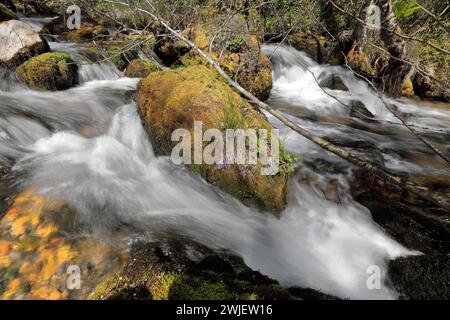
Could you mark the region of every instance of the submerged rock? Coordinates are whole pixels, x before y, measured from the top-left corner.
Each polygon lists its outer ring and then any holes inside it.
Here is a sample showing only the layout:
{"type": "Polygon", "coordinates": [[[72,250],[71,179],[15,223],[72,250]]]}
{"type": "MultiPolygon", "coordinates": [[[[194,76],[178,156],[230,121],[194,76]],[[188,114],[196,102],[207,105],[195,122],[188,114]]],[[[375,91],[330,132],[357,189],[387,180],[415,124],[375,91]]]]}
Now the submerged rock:
{"type": "Polygon", "coordinates": [[[50,90],[52,91],[68,89],[77,83],[77,66],[67,53],[51,52],[33,58],[19,66],[16,71],[20,79],[21,79],[30,87],[37,90],[50,90]]]}
{"type": "Polygon", "coordinates": [[[160,65],[156,62],[149,60],[136,59],[132,61],[126,69],[125,74],[127,77],[134,78],[144,78],[148,76],[150,74],[154,72],[161,71],[163,70],[161,65],[160,65]]]}
{"type": "Polygon", "coordinates": [[[369,119],[376,117],[365,107],[364,103],[358,100],[353,100],[349,103],[350,109],[350,116],[364,120],[371,120],[369,119]]]}
{"type": "Polygon", "coordinates": [[[287,39],[290,45],[296,49],[300,51],[304,51],[310,56],[318,63],[328,63],[334,65],[339,64],[341,58],[337,52],[336,48],[332,41],[324,37],[318,37],[308,30],[303,32],[299,32],[288,36],[287,39]]]}
{"type": "Polygon", "coordinates": [[[31,26],[23,22],[16,20],[12,20],[0,23],[0,65],[5,65],[11,67],[16,66],[32,57],[50,50],[46,41],[36,32],[35,32],[31,26]]]}
{"type": "Polygon", "coordinates": [[[319,81],[319,85],[322,87],[327,88],[334,90],[349,91],[348,87],[345,84],[341,77],[337,75],[329,75],[323,79],[319,81]]]}
{"type": "MultiPolygon", "coordinates": [[[[171,141],[171,137],[174,130],[183,128],[193,132],[194,121],[202,121],[204,130],[215,128],[224,132],[225,129],[266,129],[270,131],[272,127],[265,117],[256,111],[225,83],[216,72],[204,66],[194,66],[179,70],[154,73],[139,83],[137,94],[137,102],[142,116],[147,126],[156,153],[162,155],[170,155],[174,146],[179,143],[171,141]]],[[[220,187],[231,194],[249,204],[254,204],[266,210],[273,212],[280,211],[285,205],[287,173],[282,171],[275,175],[261,175],[261,164],[258,160],[258,165],[239,165],[235,164],[223,165],[190,165],[191,169],[201,174],[207,181],[220,187]]],[[[284,159],[281,154],[279,159],[284,159]]]]}
{"type": "Polygon", "coordinates": [[[0,3],[0,22],[8,21],[13,19],[17,20],[18,19],[17,15],[14,12],[4,5],[0,3]]]}

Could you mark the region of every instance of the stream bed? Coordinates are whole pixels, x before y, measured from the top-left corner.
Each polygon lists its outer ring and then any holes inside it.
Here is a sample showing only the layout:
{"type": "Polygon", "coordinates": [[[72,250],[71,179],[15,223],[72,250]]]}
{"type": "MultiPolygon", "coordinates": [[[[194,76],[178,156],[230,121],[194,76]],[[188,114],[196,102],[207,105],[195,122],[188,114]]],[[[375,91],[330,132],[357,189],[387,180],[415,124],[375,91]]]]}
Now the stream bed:
{"type": "MultiPolygon", "coordinates": [[[[399,293],[385,282],[388,261],[403,256],[418,255],[422,253],[398,242],[373,220],[370,210],[352,198],[349,187],[356,168],[321,149],[268,116],[273,125],[280,128],[287,151],[301,155],[296,174],[290,179],[287,207],[278,218],[248,207],[212,186],[185,168],[173,164],[169,157],[155,156],[131,95],[140,79],[125,78],[111,63],[93,63],[83,53],[83,45],[67,42],[50,42],[51,49],[70,53],[79,66],[79,86],[60,92],[41,92],[30,90],[18,81],[14,74],[1,69],[0,96],[0,166],[7,168],[10,176],[9,184],[18,192],[31,192],[33,200],[67,205],[79,220],[79,235],[108,247],[109,236],[104,235],[106,229],[115,231],[114,253],[101,255],[105,260],[96,267],[113,269],[133,239],[162,239],[167,235],[190,239],[215,250],[228,250],[242,257],[249,267],[277,280],[285,287],[297,286],[314,289],[343,298],[366,299],[396,299],[399,293]],[[383,286],[373,291],[367,286],[368,272],[372,266],[380,267],[383,286]],[[338,201],[326,191],[331,181],[335,184],[330,194],[338,194],[338,201]]],[[[274,86],[268,103],[282,111],[289,119],[320,136],[329,138],[360,156],[376,163],[397,174],[450,181],[450,173],[447,166],[416,139],[383,107],[378,96],[362,81],[343,68],[317,64],[305,54],[288,47],[271,45],[262,49],[272,59],[274,86]],[[339,75],[348,90],[324,89],[344,102],[361,101],[377,121],[367,121],[350,116],[350,111],[324,92],[317,83],[330,75],[339,75]]],[[[450,109],[448,104],[433,104],[403,99],[388,99],[404,115],[417,131],[450,155],[450,109]]],[[[9,257],[19,266],[34,259],[26,254],[9,257]]],[[[98,258],[98,252],[86,250],[86,259],[98,258]]],[[[93,287],[104,274],[98,271],[97,278],[91,279],[93,287]]],[[[27,214],[31,209],[15,202],[27,214]]],[[[29,282],[44,281],[30,278],[29,282]]]]}

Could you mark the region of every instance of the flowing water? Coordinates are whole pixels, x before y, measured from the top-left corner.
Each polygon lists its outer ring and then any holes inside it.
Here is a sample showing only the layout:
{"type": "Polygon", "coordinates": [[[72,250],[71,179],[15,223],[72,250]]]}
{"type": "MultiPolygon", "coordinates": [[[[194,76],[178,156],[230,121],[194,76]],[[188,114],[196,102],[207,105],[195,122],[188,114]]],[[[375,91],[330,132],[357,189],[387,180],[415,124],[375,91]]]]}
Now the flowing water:
{"type": "MultiPolygon", "coordinates": [[[[77,216],[90,233],[101,234],[101,230],[133,227],[133,236],[160,237],[167,234],[190,238],[214,249],[228,249],[241,256],[250,267],[280,281],[283,285],[309,287],[342,297],[355,298],[395,298],[397,293],[384,284],[378,291],[367,289],[368,267],[375,265],[381,267],[383,280],[387,261],[403,255],[415,254],[392,239],[373,221],[369,210],[352,199],[348,187],[353,168],[319,149],[303,138],[289,132],[274,120],[269,119],[284,132],[288,150],[302,155],[303,159],[299,164],[299,172],[313,176],[314,180],[305,184],[295,176],[290,181],[287,207],[279,218],[251,209],[213,187],[185,168],[171,163],[170,158],[155,156],[138,114],[136,106],[127,93],[135,89],[138,79],[123,78],[114,67],[106,63],[90,64],[80,48],[71,43],[51,43],[52,48],[71,53],[79,65],[80,86],[61,92],[40,92],[29,90],[18,82],[15,75],[2,70],[0,88],[0,164],[10,167],[22,178],[17,182],[21,188],[33,187],[49,199],[66,203],[76,210],[77,216]],[[339,173],[316,172],[313,165],[319,158],[339,164],[344,170],[339,173]],[[322,189],[331,179],[339,182],[340,202],[328,200],[322,189]]],[[[286,48],[265,47],[274,61],[274,86],[270,103],[283,109],[292,120],[321,135],[338,138],[368,140],[380,148],[381,160],[387,167],[412,172],[424,170],[429,174],[446,173],[436,160],[425,167],[410,161],[404,154],[428,151],[409,136],[379,104],[376,96],[361,82],[340,68],[317,65],[302,53],[286,48]],[[305,63],[319,78],[325,73],[332,72],[342,75],[351,92],[334,92],[342,98],[356,97],[363,100],[372,113],[391,122],[375,124],[361,123],[356,127],[346,111],[323,93],[305,68],[305,63]],[[332,123],[329,119],[342,119],[332,123]]],[[[400,110],[410,113],[413,124],[438,141],[448,141],[450,112],[440,109],[419,107],[411,102],[405,100],[395,102],[400,110]]]]}

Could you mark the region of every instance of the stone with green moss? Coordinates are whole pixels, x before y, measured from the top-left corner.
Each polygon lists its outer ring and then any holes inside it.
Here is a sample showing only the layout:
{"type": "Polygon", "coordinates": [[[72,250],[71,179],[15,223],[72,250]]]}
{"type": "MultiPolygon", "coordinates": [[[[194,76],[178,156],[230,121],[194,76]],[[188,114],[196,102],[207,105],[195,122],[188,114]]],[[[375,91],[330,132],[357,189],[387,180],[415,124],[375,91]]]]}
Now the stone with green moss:
{"type": "Polygon", "coordinates": [[[52,91],[68,89],[77,83],[77,67],[76,65],[67,53],[55,52],[51,52],[49,53],[45,53],[31,59],[19,66],[16,70],[19,77],[22,80],[30,87],[37,90],[48,90],[52,91]]]}
{"type": "MultiPolygon", "coordinates": [[[[177,142],[171,141],[171,137],[174,130],[182,128],[190,130],[192,136],[194,120],[202,122],[204,132],[212,127],[223,131],[227,129],[266,129],[270,133],[272,127],[265,117],[257,111],[230,88],[217,72],[205,66],[198,65],[181,69],[154,73],[140,82],[137,92],[137,102],[143,118],[148,127],[155,151],[161,155],[170,155],[177,142]]],[[[191,169],[197,172],[209,182],[221,188],[249,205],[253,205],[270,212],[280,212],[285,204],[287,188],[287,174],[283,172],[275,175],[265,175],[261,173],[262,164],[258,161],[257,165],[245,165],[231,164],[222,166],[213,164],[190,165],[191,169]]]]}
{"type": "Polygon", "coordinates": [[[104,26],[100,25],[96,25],[88,23],[89,24],[82,24],[80,29],[76,29],[62,34],[62,38],[69,41],[88,41],[93,40],[97,38],[100,40],[105,36],[109,34],[108,30],[104,26]]]}
{"type": "Polygon", "coordinates": [[[161,71],[163,70],[161,65],[158,63],[154,61],[148,60],[136,59],[132,61],[126,69],[125,74],[127,77],[134,78],[144,78],[148,76],[150,74],[154,72],[161,71]]]}
{"type": "Polygon", "coordinates": [[[101,44],[105,49],[110,58],[111,62],[121,71],[125,70],[130,63],[132,61],[138,57],[138,52],[137,48],[131,48],[129,44],[125,42],[117,42],[111,41],[113,42],[106,42],[101,44]]]}
{"type": "MultiPolygon", "coordinates": [[[[263,101],[269,98],[273,83],[272,74],[272,66],[270,60],[265,54],[259,53],[256,55],[246,52],[244,53],[229,53],[222,54],[219,62],[220,66],[231,78],[236,80],[242,87],[254,95],[259,99],[263,101]]],[[[180,62],[184,67],[199,65],[205,65],[212,69],[212,68],[205,59],[195,52],[192,51],[180,58],[180,62]]],[[[214,54],[212,56],[213,60],[217,61],[219,57],[214,54]]]]}
{"type": "Polygon", "coordinates": [[[90,298],[113,300],[119,299],[134,300],[245,300],[268,299],[293,299],[291,295],[275,281],[247,267],[240,257],[226,253],[215,253],[209,249],[193,242],[182,242],[178,240],[172,240],[168,243],[163,244],[155,243],[138,243],[132,249],[132,257],[122,270],[99,284],[90,298]]]}

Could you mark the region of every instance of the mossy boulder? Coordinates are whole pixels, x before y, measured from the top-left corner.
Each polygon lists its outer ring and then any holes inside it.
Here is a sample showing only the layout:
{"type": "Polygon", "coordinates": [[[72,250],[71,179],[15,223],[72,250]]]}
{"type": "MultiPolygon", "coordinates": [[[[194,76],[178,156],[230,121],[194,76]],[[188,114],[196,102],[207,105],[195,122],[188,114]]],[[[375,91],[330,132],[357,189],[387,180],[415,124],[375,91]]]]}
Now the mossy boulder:
{"type": "Polygon", "coordinates": [[[388,271],[388,276],[392,284],[397,291],[401,293],[400,299],[425,300],[448,300],[450,297],[449,285],[450,287],[450,256],[447,254],[436,254],[432,255],[421,255],[417,256],[403,257],[390,261],[388,271]]]}
{"type": "MultiPolygon", "coordinates": [[[[220,67],[233,79],[235,79],[240,85],[258,98],[263,101],[269,98],[273,83],[272,74],[272,66],[268,57],[262,53],[254,54],[247,52],[245,53],[237,53],[223,54],[219,62],[220,67]]],[[[193,51],[192,51],[180,58],[180,62],[184,66],[204,65],[213,68],[200,55],[193,51]]],[[[219,57],[215,54],[212,55],[213,60],[218,61],[219,57]]]]}
{"type": "Polygon", "coordinates": [[[18,18],[16,14],[7,7],[1,3],[0,4],[0,22],[11,20],[13,19],[18,20],[18,18]]]}
{"type": "Polygon", "coordinates": [[[108,29],[101,25],[97,25],[89,23],[82,24],[80,29],[76,29],[68,32],[66,32],[61,35],[63,39],[70,41],[90,41],[97,38],[101,38],[109,34],[108,29]]]}
{"type": "Polygon", "coordinates": [[[138,243],[133,246],[130,260],[120,272],[109,278],[98,286],[90,298],[96,300],[236,300],[241,299],[246,300],[265,299],[272,300],[293,298],[286,289],[282,288],[277,282],[247,267],[241,258],[228,253],[216,253],[195,243],[189,243],[172,240],[167,244],[156,243],[150,244],[138,243]]]}
{"type": "Polygon", "coordinates": [[[258,98],[263,101],[269,98],[272,87],[272,68],[270,60],[266,55],[261,53],[257,56],[250,57],[246,59],[245,55],[240,57],[241,60],[245,59],[247,60],[239,62],[240,68],[236,70],[232,76],[236,78],[237,82],[243,87],[258,98]]]}
{"type": "Polygon", "coordinates": [[[16,70],[19,77],[21,79],[30,87],[37,90],[49,90],[53,91],[60,90],[64,90],[69,88],[76,84],[77,80],[77,67],[76,65],[67,53],[53,52],[46,53],[33,58],[19,66],[16,70]]]}
{"type": "Polygon", "coordinates": [[[328,88],[333,90],[348,91],[349,91],[348,87],[345,84],[341,77],[337,75],[329,74],[331,75],[328,75],[324,78],[319,80],[319,85],[324,88],[328,88]]]}
{"type": "MultiPolygon", "coordinates": [[[[218,73],[205,66],[198,65],[180,69],[154,73],[139,83],[136,98],[143,119],[147,125],[154,149],[159,155],[170,155],[177,142],[171,141],[171,136],[174,130],[183,128],[193,132],[194,121],[202,121],[203,131],[213,128],[221,130],[232,129],[265,129],[269,131],[273,128],[265,117],[255,110],[227,85],[225,81],[221,79],[218,73]]],[[[199,173],[209,182],[220,187],[248,204],[252,204],[271,212],[279,212],[285,205],[287,173],[281,172],[275,175],[261,175],[261,164],[258,160],[258,165],[239,165],[235,164],[223,165],[189,165],[192,169],[199,173]]]]}
{"type": "Polygon", "coordinates": [[[125,76],[132,78],[144,78],[146,77],[153,72],[162,71],[162,66],[158,63],[154,61],[148,60],[136,59],[132,61],[131,61],[125,72],[125,76]]]}

